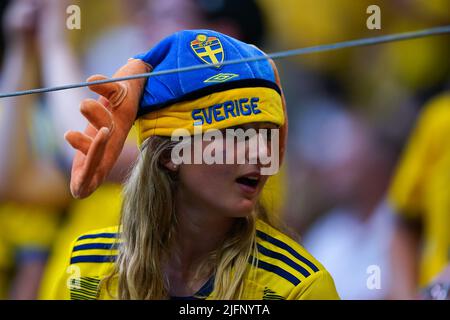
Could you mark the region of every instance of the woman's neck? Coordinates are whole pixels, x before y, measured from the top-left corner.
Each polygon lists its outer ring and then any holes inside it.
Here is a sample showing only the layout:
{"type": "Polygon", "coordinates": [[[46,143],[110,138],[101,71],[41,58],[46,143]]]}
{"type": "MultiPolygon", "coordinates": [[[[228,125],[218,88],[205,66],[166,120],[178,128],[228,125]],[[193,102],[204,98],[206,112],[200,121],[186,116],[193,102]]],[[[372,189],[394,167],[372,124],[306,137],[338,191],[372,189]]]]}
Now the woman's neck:
{"type": "Polygon", "coordinates": [[[234,218],[226,217],[221,217],[214,212],[209,208],[190,200],[185,199],[182,195],[177,195],[176,199],[177,217],[177,225],[176,234],[169,259],[165,269],[166,275],[169,278],[171,295],[192,295],[204,284],[211,275],[212,270],[205,270],[205,274],[195,275],[198,267],[208,259],[209,255],[221,246],[235,220],[234,218]],[[199,279],[194,279],[197,275],[199,279]]]}

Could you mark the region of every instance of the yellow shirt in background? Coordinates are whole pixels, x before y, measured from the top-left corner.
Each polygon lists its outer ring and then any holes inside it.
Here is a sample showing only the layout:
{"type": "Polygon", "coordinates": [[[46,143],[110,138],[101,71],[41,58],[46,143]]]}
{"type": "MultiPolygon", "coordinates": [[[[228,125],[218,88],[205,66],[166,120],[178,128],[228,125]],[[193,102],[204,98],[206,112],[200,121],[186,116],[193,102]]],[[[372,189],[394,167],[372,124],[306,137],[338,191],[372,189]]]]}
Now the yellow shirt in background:
{"type": "Polygon", "coordinates": [[[419,282],[421,286],[428,284],[446,265],[449,261],[450,241],[450,92],[434,99],[426,105],[411,136],[394,177],[389,194],[389,200],[396,212],[408,219],[420,220],[423,225],[423,249],[421,257],[420,276],[419,282]]]}
{"type": "Polygon", "coordinates": [[[69,209],[67,220],[55,238],[55,242],[44,273],[41,283],[38,296],[39,299],[52,299],[57,281],[61,271],[67,266],[67,252],[71,249],[71,244],[75,238],[89,230],[95,229],[117,224],[119,221],[122,198],[122,187],[118,184],[111,184],[105,183],[88,198],[81,200],[74,200],[69,209]]]}
{"type": "Polygon", "coordinates": [[[59,220],[59,213],[56,209],[44,206],[25,204],[10,202],[0,203],[0,299],[6,299],[9,286],[11,281],[9,272],[15,267],[20,260],[33,259],[40,259],[44,261],[50,251],[55,234],[56,234],[59,220]]]}

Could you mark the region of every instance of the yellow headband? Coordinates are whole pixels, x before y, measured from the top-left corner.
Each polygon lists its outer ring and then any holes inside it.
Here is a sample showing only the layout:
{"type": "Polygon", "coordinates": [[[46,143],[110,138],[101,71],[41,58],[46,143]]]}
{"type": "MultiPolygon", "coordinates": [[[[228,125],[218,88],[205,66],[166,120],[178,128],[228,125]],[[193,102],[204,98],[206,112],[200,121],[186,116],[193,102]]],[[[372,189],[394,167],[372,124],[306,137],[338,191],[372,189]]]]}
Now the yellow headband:
{"type": "Polygon", "coordinates": [[[259,87],[257,88],[239,88],[211,94],[195,100],[180,102],[159,110],[153,111],[142,116],[136,120],[135,124],[138,134],[138,141],[139,145],[149,137],[154,135],[165,136],[171,136],[174,130],[182,128],[188,130],[192,136],[195,127],[201,126],[202,132],[211,129],[223,129],[229,127],[255,122],[269,122],[281,126],[285,123],[285,117],[280,94],[272,88],[259,87]]]}

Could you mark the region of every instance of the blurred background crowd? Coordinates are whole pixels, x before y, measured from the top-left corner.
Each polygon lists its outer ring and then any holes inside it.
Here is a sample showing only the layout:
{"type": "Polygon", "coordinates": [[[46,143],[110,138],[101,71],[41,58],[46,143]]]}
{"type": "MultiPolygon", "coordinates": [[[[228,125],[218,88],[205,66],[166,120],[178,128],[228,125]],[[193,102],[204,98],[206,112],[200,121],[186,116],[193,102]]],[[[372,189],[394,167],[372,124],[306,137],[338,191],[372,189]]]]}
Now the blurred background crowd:
{"type": "MultiPolygon", "coordinates": [[[[266,190],[268,205],[278,214],[279,222],[329,270],[343,299],[398,299],[441,298],[445,296],[439,289],[425,290],[448,265],[450,253],[450,40],[449,35],[301,56],[277,61],[288,106],[289,128],[287,159],[280,173],[266,190]]],[[[445,0],[135,0],[1,0],[0,5],[1,31],[0,46],[0,92],[81,82],[93,74],[111,75],[133,55],[146,51],[165,36],[182,29],[213,29],[257,45],[267,52],[271,52],[420,29],[450,24],[450,1],[445,0]],[[381,30],[369,30],[366,25],[368,6],[374,4],[381,8],[381,30]],[[81,8],[81,29],[68,30],[66,8],[73,3],[81,8]]],[[[73,152],[63,140],[65,130],[83,130],[85,123],[77,108],[83,98],[94,97],[86,88],[0,100],[0,299],[47,299],[51,297],[55,277],[64,268],[70,244],[78,235],[87,231],[117,224],[121,201],[121,184],[138,151],[132,134],[118,163],[105,184],[91,196],[83,200],[73,200],[68,189],[73,152]]]]}

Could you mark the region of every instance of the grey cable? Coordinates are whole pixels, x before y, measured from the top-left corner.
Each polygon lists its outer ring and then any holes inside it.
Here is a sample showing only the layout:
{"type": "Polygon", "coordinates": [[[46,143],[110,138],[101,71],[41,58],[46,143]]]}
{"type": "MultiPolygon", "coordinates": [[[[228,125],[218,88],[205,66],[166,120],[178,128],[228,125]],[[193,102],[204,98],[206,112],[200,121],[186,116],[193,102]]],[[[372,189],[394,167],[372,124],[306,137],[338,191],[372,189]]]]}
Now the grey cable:
{"type": "Polygon", "coordinates": [[[421,38],[436,35],[440,35],[450,33],[450,25],[410,32],[393,34],[388,35],[341,42],[304,48],[295,49],[272,53],[264,56],[258,56],[240,59],[226,61],[222,63],[212,64],[205,64],[153,72],[138,74],[124,77],[93,81],[91,82],[83,82],[75,84],[33,89],[8,93],[1,93],[0,98],[19,96],[40,93],[64,90],[89,86],[90,85],[107,83],[164,75],[180,72],[184,72],[198,70],[215,66],[221,66],[247,62],[252,62],[267,59],[277,59],[299,55],[322,52],[336,50],[345,48],[365,46],[391,42],[421,38]]]}

